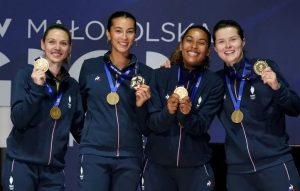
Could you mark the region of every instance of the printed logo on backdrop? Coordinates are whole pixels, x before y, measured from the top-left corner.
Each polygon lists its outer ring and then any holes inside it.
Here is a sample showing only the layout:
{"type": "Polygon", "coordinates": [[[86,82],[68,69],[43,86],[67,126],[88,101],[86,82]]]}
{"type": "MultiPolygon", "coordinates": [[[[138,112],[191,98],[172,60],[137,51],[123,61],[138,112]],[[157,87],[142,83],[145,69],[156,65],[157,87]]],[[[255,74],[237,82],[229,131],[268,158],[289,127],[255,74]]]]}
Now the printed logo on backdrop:
{"type": "MultiPolygon", "coordinates": [[[[160,24],[158,32],[152,27],[150,22],[146,22],[144,23],[137,23],[138,31],[136,40],[141,41],[143,40],[149,43],[165,42],[168,43],[175,42],[179,42],[181,36],[186,29],[194,23],[187,23],[189,24],[166,22],[160,24]],[[157,37],[156,33],[161,33],[157,37]]],[[[70,30],[71,36],[73,41],[76,40],[82,41],[87,40],[95,41],[106,38],[105,35],[105,25],[101,21],[95,20],[89,21],[88,23],[79,25],[76,20],[72,20],[68,23],[64,23],[70,30]],[[96,35],[94,31],[98,31],[96,35]]],[[[24,39],[36,39],[36,34],[42,34],[46,30],[47,26],[50,22],[48,20],[36,21],[32,19],[28,19],[26,25],[27,23],[27,33],[26,38],[24,35],[24,39]]],[[[163,53],[152,51],[154,50],[148,51],[146,50],[144,57],[146,58],[146,64],[154,68],[158,68],[167,58],[163,53]]],[[[7,18],[3,21],[0,20],[0,36],[3,40],[7,33],[11,32],[10,28],[16,23],[12,18],[7,18]]],[[[91,57],[99,56],[97,50],[88,52],[81,55],[74,63],[78,64],[80,62],[79,60],[87,59],[91,57]]],[[[28,48],[28,63],[32,63],[33,59],[39,56],[41,52],[35,49],[28,48]]],[[[2,52],[0,55],[0,67],[5,64],[9,63],[9,56],[2,52]]],[[[202,23],[204,27],[208,28],[206,23],[202,23]]],[[[62,23],[62,20],[57,20],[56,23],[62,23]]],[[[169,55],[169,51],[167,54],[169,55]]]]}
{"type": "MultiPolygon", "coordinates": [[[[5,37],[6,32],[7,32],[12,20],[11,18],[6,18],[4,22],[3,21],[3,25],[0,21],[0,37],[1,37],[0,39],[5,37]]],[[[0,51],[0,67],[1,67],[9,63],[10,61],[10,60],[5,54],[5,53],[0,51]]]]}
{"type": "Polygon", "coordinates": [[[10,18],[6,18],[4,22],[3,21],[3,25],[0,21],[0,36],[3,38],[5,35],[7,30],[11,23],[12,19],[10,18]]]}
{"type": "Polygon", "coordinates": [[[0,67],[4,66],[4,65],[9,63],[10,61],[10,60],[4,53],[0,52],[0,67]]]}

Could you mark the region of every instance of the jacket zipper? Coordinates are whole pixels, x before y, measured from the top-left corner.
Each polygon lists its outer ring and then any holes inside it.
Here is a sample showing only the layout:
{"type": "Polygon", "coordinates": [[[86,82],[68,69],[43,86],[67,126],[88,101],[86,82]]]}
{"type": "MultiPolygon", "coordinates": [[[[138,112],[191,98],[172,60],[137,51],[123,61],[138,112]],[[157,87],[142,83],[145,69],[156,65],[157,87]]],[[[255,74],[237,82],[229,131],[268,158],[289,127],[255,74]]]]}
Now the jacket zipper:
{"type": "Polygon", "coordinates": [[[57,120],[55,120],[54,125],[52,131],[51,137],[51,141],[49,155],[48,165],[50,165],[52,157],[53,145],[54,134],[57,122],[57,120]]]}
{"type": "MultiPolygon", "coordinates": [[[[181,123],[179,121],[178,125],[179,124],[180,131],[178,143],[177,155],[176,164],[177,168],[179,166],[180,156],[181,145],[182,135],[182,131],[183,127],[181,123]]],[[[190,79],[187,83],[186,89],[188,90],[190,83],[190,79]]]]}
{"type": "Polygon", "coordinates": [[[116,156],[119,157],[120,153],[120,128],[118,114],[117,105],[115,105],[115,110],[117,125],[117,145],[116,156]]]}
{"type": "MultiPolygon", "coordinates": [[[[245,128],[243,124],[243,122],[241,122],[241,125],[243,132],[246,144],[246,147],[248,155],[249,158],[253,167],[254,172],[256,172],[256,167],[251,154],[250,152],[248,140],[246,133],[245,128]]],[[[234,90],[236,98],[237,98],[237,89],[236,78],[234,81],[234,90]]],[[[236,71],[235,68],[233,68],[235,73],[236,75],[236,71]]]]}
{"type": "Polygon", "coordinates": [[[179,166],[180,156],[181,145],[182,133],[183,126],[179,123],[180,131],[178,143],[177,155],[176,166],[178,167],[179,166]]]}

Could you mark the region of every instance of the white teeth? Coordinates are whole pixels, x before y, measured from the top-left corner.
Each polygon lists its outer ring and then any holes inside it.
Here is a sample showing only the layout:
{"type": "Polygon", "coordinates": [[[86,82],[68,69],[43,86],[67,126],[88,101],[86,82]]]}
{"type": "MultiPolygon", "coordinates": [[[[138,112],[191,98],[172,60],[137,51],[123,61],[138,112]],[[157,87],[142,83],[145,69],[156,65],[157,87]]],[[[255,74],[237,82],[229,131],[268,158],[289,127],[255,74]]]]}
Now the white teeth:
{"type": "Polygon", "coordinates": [[[228,51],[223,52],[226,54],[230,54],[235,52],[232,50],[228,51]]]}
{"type": "Polygon", "coordinates": [[[121,43],[123,42],[119,43],[123,46],[127,46],[127,43],[121,43]]]}
{"type": "Polygon", "coordinates": [[[198,54],[199,53],[189,51],[188,54],[190,56],[197,56],[198,54]]]}

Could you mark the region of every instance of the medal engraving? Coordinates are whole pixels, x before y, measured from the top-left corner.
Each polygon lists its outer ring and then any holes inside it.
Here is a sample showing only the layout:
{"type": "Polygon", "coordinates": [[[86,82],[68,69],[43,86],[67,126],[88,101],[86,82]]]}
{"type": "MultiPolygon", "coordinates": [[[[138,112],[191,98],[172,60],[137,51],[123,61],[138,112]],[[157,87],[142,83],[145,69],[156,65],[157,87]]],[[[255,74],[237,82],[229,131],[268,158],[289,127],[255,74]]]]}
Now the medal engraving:
{"type": "Polygon", "coordinates": [[[180,96],[179,97],[180,100],[187,96],[188,96],[188,92],[187,89],[182,86],[177,87],[174,91],[174,93],[175,93],[180,96]]]}
{"type": "Polygon", "coordinates": [[[40,57],[34,61],[34,67],[39,69],[45,72],[49,69],[49,64],[47,60],[44,58],[40,57]]]}
{"type": "Polygon", "coordinates": [[[130,86],[131,88],[136,90],[137,88],[145,83],[145,79],[141,76],[137,75],[137,76],[132,77],[130,86]]]}
{"type": "Polygon", "coordinates": [[[257,75],[261,75],[263,70],[268,67],[268,65],[266,61],[258,60],[253,66],[254,71],[257,75]]]}
{"type": "Polygon", "coordinates": [[[60,119],[61,115],[61,111],[59,107],[53,106],[50,110],[50,115],[52,119],[56,120],[60,119]]]}
{"type": "Polygon", "coordinates": [[[235,123],[241,123],[243,119],[243,114],[241,110],[235,110],[231,115],[231,120],[235,123]]]}
{"type": "Polygon", "coordinates": [[[107,96],[106,98],[107,102],[111,105],[116,105],[119,101],[119,95],[115,92],[110,92],[107,96]]]}

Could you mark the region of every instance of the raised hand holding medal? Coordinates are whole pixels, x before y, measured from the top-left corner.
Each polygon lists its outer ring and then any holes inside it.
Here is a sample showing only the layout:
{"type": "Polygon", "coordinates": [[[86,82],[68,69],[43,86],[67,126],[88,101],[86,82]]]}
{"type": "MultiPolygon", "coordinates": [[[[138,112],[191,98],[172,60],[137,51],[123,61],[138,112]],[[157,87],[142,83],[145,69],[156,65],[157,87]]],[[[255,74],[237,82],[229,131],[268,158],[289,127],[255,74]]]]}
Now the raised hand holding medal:
{"type": "Polygon", "coordinates": [[[46,81],[46,77],[45,73],[49,68],[49,64],[47,60],[44,58],[40,57],[36,59],[35,59],[34,63],[34,67],[31,75],[31,79],[32,79],[34,83],[41,86],[44,85],[45,81],[46,81]]]}
{"type": "Polygon", "coordinates": [[[144,84],[145,84],[145,80],[142,76],[138,75],[136,75],[132,77],[130,85],[131,88],[137,90],[137,88],[144,84]]]}
{"type": "Polygon", "coordinates": [[[264,84],[265,84],[269,85],[272,89],[276,91],[277,90],[280,88],[280,84],[278,80],[277,81],[277,76],[275,72],[273,71],[271,67],[267,66],[262,72],[261,74],[261,78],[264,84]]]}
{"type": "Polygon", "coordinates": [[[136,105],[137,107],[141,107],[146,101],[150,99],[151,95],[150,86],[149,86],[145,84],[141,84],[143,85],[139,85],[136,89],[135,93],[136,99],[136,105]]]}
{"type": "Polygon", "coordinates": [[[179,102],[179,95],[175,93],[172,94],[172,95],[168,97],[167,102],[167,107],[169,114],[175,114],[178,108],[179,102]]]}
{"type": "Polygon", "coordinates": [[[262,60],[258,60],[258,62],[257,60],[253,66],[253,68],[254,72],[258,75],[261,75],[263,70],[267,68],[268,66],[267,62],[262,60]]]}
{"type": "MultiPolygon", "coordinates": [[[[190,93],[192,94],[189,97],[189,93],[187,89],[183,86],[179,86],[174,90],[174,94],[177,94],[179,97],[179,106],[180,112],[184,114],[185,115],[189,114],[192,108],[192,102],[194,99],[197,91],[201,82],[202,78],[202,74],[201,72],[198,76],[196,84],[195,84],[190,93]]],[[[178,82],[183,80],[187,87],[188,87],[190,82],[182,79],[180,79],[181,73],[181,69],[179,66],[178,71],[178,82]]]]}
{"type": "Polygon", "coordinates": [[[145,79],[140,75],[136,75],[131,78],[131,80],[130,87],[135,90],[137,91],[135,92],[136,98],[136,106],[139,107],[143,105],[145,101],[146,101],[150,98],[150,94],[151,95],[149,86],[145,85],[145,79]]]}
{"type": "Polygon", "coordinates": [[[178,95],[179,97],[179,101],[181,101],[184,97],[188,96],[188,92],[186,88],[183,86],[178,86],[180,87],[176,87],[176,90],[175,88],[174,93],[178,95]]]}
{"type": "Polygon", "coordinates": [[[46,59],[42,57],[37,57],[39,58],[35,59],[34,63],[34,67],[44,72],[46,72],[49,68],[49,64],[47,60],[48,59],[46,59]]]}

